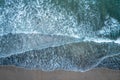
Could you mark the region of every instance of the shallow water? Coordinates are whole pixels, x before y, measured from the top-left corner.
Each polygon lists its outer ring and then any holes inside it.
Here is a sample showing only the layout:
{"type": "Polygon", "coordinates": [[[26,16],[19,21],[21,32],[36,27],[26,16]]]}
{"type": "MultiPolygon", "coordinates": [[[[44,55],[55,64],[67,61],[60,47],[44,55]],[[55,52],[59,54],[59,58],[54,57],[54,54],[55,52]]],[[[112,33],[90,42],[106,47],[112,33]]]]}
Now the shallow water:
{"type": "Polygon", "coordinates": [[[98,67],[104,67],[114,69],[120,69],[120,58],[119,60],[120,52],[120,10],[119,12],[120,4],[120,0],[90,0],[92,1],[86,0],[0,0],[0,65],[14,65],[31,69],[53,70],[60,69],[76,71],[85,71],[98,67]]]}

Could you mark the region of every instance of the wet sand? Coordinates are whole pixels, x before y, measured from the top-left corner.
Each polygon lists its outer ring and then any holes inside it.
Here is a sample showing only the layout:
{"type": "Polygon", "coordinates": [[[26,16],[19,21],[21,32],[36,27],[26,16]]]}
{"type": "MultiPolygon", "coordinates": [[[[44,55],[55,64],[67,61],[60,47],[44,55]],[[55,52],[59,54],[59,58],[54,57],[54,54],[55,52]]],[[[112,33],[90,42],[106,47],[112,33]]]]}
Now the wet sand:
{"type": "Polygon", "coordinates": [[[120,80],[120,71],[107,69],[96,69],[85,72],[79,72],[67,71],[59,70],[48,72],[46,72],[38,70],[27,70],[23,68],[19,68],[12,66],[0,66],[0,80],[120,80]]]}

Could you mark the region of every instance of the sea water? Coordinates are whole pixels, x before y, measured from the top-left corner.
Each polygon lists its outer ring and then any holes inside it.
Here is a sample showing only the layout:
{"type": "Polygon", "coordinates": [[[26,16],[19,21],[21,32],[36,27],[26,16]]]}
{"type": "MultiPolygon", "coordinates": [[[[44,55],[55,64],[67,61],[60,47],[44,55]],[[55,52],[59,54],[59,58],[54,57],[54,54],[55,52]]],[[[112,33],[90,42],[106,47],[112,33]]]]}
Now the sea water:
{"type": "Polygon", "coordinates": [[[19,67],[23,67],[29,69],[41,69],[45,71],[58,70],[83,71],[87,71],[99,67],[99,68],[103,67],[113,69],[120,69],[120,9],[120,0],[0,0],[0,65],[14,65],[19,67]]]}

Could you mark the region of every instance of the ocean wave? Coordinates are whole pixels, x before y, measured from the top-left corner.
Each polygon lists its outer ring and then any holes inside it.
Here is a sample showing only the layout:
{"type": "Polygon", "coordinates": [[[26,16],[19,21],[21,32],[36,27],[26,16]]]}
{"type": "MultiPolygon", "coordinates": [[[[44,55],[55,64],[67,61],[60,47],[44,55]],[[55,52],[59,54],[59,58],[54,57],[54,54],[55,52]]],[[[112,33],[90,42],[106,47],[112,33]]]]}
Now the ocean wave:
{"type": "MultiPolygon", "coordinates": [[[[112,42],[106,42],[98,43],[91,41],[80,41],[82,42],[70,43],[66,44],[52,47],[51,46],[46,48],[38,49],[28,50],[27,52],[27,49],[28,45],[26,43],[26,47],[23,48],[26,49],[26,50],[22,50],[24,51],[20,53],[16,51],[15,52],[14,54],[10,54],[10,49],[5,48],[9,53],[5,56],[0,58],[0,64],[3,65],[15,65],[20,67],[24,67],[30,69],[41,69],[47,71],[55,70],[60,69],[68,70],[79,71],[85,71],[90,70],[96,67],[105,59],[109,57],[116,56],[114,55],[119,55],[120,51],[120,44],[119,44],[112,42]]],[[[14,48],[13,46],[13,50],[17,50],[14,48]]],[[[0,47],[3,48],[3,47],[4,46],[0,47]]],[[[10,40],[9,38],[8,40],[10,40]]],[[[5,52],[4,50],[3,52],[5,52]]],[[[64,39],[65,41],[65,38],[64,39]]]]}
{"type": "Polygon", "coordinates": [[[106,44],[112,43],[120,45],[119,44],[120,40],[118,39],[119,40],[115,40],[100,38],[97,37],[93,38],[88,38],[90,37],[83,38],[81,39],[72,37],[64,36],[49,35],[33,34],[9,34],[7,35],[1,36],[0,39],[0,43],[1,41],[0,46],[1,44],[0,49],[0,57],[8,56],[16,54],[21,53],[32,50],[38,50],[47,48],[51,47],[55,47],[63,45],[63,46],[69,44],[73,43],[86,42],[93,42],[97,44],[107,43],[106,44]]]}

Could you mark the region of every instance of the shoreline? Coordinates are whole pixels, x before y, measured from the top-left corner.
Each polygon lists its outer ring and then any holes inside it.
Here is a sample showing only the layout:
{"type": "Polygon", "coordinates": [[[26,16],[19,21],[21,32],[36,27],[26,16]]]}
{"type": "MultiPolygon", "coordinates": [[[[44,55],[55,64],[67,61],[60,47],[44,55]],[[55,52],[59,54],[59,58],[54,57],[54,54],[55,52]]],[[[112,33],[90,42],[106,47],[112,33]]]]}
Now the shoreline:
{"type": "Polygon", "coordinates": [[[60,70],[50,71],[46,72],[48,71],[34,70],[30,70],[23,68],[16,67],[14,66],[0,66],[0,80],[120,80],[120,70],[114,70],[102,68],[95,69],[89,70],[91,71],[81,72],[68,71],[60,70]]]}

